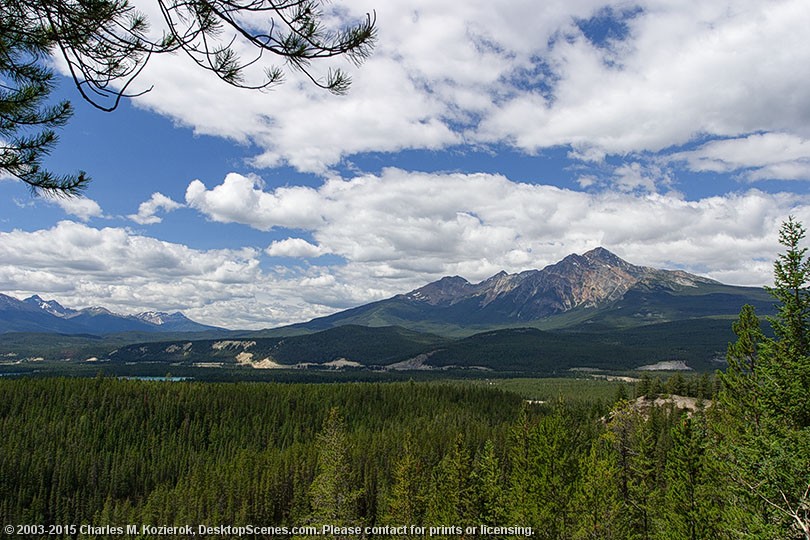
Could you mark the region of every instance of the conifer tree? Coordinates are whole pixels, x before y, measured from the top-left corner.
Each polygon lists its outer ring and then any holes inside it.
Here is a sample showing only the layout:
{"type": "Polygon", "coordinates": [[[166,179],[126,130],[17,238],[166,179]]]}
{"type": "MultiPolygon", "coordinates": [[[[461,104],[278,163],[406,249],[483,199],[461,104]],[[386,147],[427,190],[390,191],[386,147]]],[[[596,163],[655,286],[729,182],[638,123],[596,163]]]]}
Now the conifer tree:
{"type": "Polygon", "coordinates": [[[396,526],[409,525],[417,525],[422,523],[424,496],[423,492],[424,484],[421,464],[414,452],[412,435],[408,432],[404,442],[400,459],[394,466],[393,477],[393,482],[388,500],[388,509],[383,519],[385,523],[396,526]]]}
{"type": "Polygon", "coordinates": [[[777,315],[770,320],[776,336],[772,339],[763,338],[759,328],[759,322],[749,305],[744,307],[734,328],[739,340],[730,346],[728,354],[729,368],[720,378],[723,384],[718,396],[718,408],[713,412],[712,427],[716,442],[713,450],[727,481],[732,500],[725,515],[727,526],[734,530],[763,538],[802,538],[810,540],[810,362],[808,346],[810,327],[810,262],[807,257],[807,249],[800,245],[805,236],[805,228],[790,217],[782,226],[779,239],[785,249],[774,264],[774,287],[769,290],[779,302],[777,315]]]}
{"type": "Polygon", "coordinates": [[[581,474],[577,487],[574,505],[578,519],[573,536],[574,540],[623,540],[627,536],[621,528],[619,517],[622,509],[617,482],[619,472],[615,454],[610,446],[610,438],[606,433],[593,441],[587,454],[582,457],[580,466],[581,474]]]}
{"type": "Polygon", "coordinates": [[[349,444],[344,421],[337,408],[332,407],[325,420],[322,431],[318,436],[318,457],[317,474],[310,487],[311,511],[310,522],[316,525],[332,525],[340,527],[351,527],[357,525],[357,504],[362,492],[354,487],[349,450],[349,444]]]}
{"type": "Polygon", "coordinates": [[[54,87],[54,74],[40,64],[49,54],[49,40],[45,31],[28,32],[19,16],[9,9],[0,8],[0,103],[0,171],[18,178],[30,186],[47,194],[60,194],[75,195],[83,189],[88,179],[84,173],[60,176],[43,169],[42,160],[53,148],[57,141],[56,129],[64,125],[73,113],[70,103],[65,101],[55,104],[48,104],[48,98],[54,87]],[[20,39],[25,34],[28,39],[20,39]]]}
{"type": "Polygon", "coordinates": [[[489,439],[476,457],[471,474],[472,510],[479,523],[493,526],[503,525],[506,512],[501,482],[501,469],[493,441],[489,439]]]}
{"type": "Polygon", "coordinates": [[[359,65],[370,53],[376,37],[376,21],[371,13],[357,24],[329,29],[324,23],[323,0],[154,0],[158,20],[150,20],[125,0],[2,0],[0,6],[0,172],[20,178],[36,193],[70,196],[82,191],[89,179],[84,173],[60,176],[44,170],[42,161],[56,142],[55,129],[63,125],[71,115],[70,103],[46,104],[53,87],[52,57],[57,54],[67,67],[82,98],[100,110],[113,111],[123,98],[138,96],[150,90],[130,91],[130,86],[153,55],[181,52],[200,68],[211,72],[224,83],[241,88],[262,90],[282,82],[285,71],[267,60],[273,57],[306,76],[315,85],[337,94],[346,93],[351,79],[342,68],[328,68],[322,77],[311,69],[312,62],[341,56],[359,65]],[[150,31],[150,22],[160,29],[156,32],[150,31]],[[253,55],[244,60],[240,54],[253,55]]]}
{"type": "Polygon", "coordinates": [[[572,518],[572,504],[579,463],[579,450],[575,432],[576,427],[571,425],[571,419],[564,414],[562,404],[558,404],[552,413],[542,419],[532,432],[530,447],[530,469],[534,482],[532,490],[537,506],[537,524],[539,538],[560,539],[569,537],[572,518]]]}
{"type": "MultiPolygon", "coordinates": [[[[463,527],[468,524],[468,509],[470,505],[470,490],[469,485],[470,459],[468,453],[464,447],[462,436],[458,434],[452,447],[448,453],[444,455],[434,469],[432,476],[425,519],[426,525],[439,526],[458,526],[463,527]]],[[[454,538],[454,535],[440,535],[439,538],[454,538]]]]}
{"type": "Polygon", "coordinates": [[[673,446],[668,454],[666,466],[667,489],[663,507],[664,523],[664,538],[675,540],[698,540],[718,538],[720,534],[719,525],[719,517],[722,504],[712,473],[712,467],[707,454],[708,437],[706,431],[705,415],[697,414],[693,416],[683,415],[672,431],[673,446]]]}
{"type": "Polygon", "coordinates": [[[534,521],[530,518],[534,512],[535,501],[531,494],[531,477],[529,467],[529,442],[530,428],[526,403],[520,407],[518,417],[510,432],[508,457],[509,461],[509,472],[507,492],[507,498],[509,502],[507,510],[511,523],[524,524],[534,521]]]}

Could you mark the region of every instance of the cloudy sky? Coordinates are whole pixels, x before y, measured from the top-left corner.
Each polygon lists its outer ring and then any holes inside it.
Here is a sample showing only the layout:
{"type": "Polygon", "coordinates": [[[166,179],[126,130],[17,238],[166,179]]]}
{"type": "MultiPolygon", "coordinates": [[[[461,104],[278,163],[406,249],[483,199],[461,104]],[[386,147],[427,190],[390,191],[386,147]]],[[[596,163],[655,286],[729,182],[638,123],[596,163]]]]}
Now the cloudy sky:
{"type": "MultiPolygon", "coordinates": [[[[638,1],[530,0],[337,0],[327,6],[333,18],[360,18],[375,10],[380,34],[374,55],[358,69],[343,61],[354,80],[348,96],[332,96],[289,73],[284,84],[264,93],[229,88],[182,56],[153,57],[134,86],[151,91],[108,115],[83,104],[66,78],[57,96],[72,99],[77,111],[46,164],[57,172],[87,171],[94,180],[82,199],[33,198],[19,182],[0,179],[0,291],[20,298],[36,293],[74,307],[101,305],[126,314],[149,309],[181,311],[201,322],[235,328],[262,328],[300,321],[410,290],[447,274],[478,281],[502,270],[512,272],[541,267],[600,245],[635,264],[683,269],[735,285],[769,284],[779,224],[790,215],[810,224],[810,39],[810,12],[805,1],[642,0],[638,1]]],[[[149,0],[137,1],[147,15],[155,10],[149,0]]]]}

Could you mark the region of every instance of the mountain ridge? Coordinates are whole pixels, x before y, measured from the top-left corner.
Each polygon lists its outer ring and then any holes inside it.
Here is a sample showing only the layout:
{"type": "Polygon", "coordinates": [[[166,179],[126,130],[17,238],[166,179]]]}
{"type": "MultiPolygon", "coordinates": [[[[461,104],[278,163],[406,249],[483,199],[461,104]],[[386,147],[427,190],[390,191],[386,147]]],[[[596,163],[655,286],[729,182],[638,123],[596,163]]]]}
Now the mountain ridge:
{"type": "Polygon", "coordinates": [[[581,254],[570,254],[558,262],[545,267],[511,274],[502,271],[477,283],[472,283],[459,276],[446,276],[409,292],[286,328],[319,330],[342,324],[356,324],[374,326],[396,325],[418,330],[465,336],[489,328],[527,326],[548,329],[568,328],[583,323],[598,323],[621,327],[707,316],[735,316],[744,302],[752,303],[759,309],[767,311],[772,307],[772,300],[763,289],[725,285],[715,280],[679,270],[666,270],[631,264],[603,247],[598,247],[581,254]],[[611,312],[619,317],[611,322],[611,312]]]}
{"type": "Polygon", "coordinates": [[[63,306],[55,300],[45,300],[36,294],[22,300],[0,293],[0,333],[15,332],[49,332],[71,334],[107,334],[121,332],[199,332],[223,329],[194,322],[180,312],[169,313],[154,311],[148,311],[132,315],[117,314],[102,306],[95,306],[77,310],[63,306]]]}

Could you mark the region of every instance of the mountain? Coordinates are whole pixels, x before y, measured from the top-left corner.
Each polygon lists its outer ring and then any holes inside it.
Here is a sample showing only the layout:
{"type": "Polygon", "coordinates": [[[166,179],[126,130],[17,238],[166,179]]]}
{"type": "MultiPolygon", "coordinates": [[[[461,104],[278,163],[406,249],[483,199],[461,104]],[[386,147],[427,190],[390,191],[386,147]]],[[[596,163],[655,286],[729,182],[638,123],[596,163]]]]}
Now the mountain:
{"type": "Polygon", "coordinates": [[[158,332],[162,333],[177,332],[199,332],[223,329],[194,322],[178,311],[172,314],[150,311],[134,315],[125,315],[114,313],[103,307],[92,307],[79,310],[64,307],[54,300],[45,300],[37,295],[21,300],[0,293],[0,333],[15,332],[28,332],[100,335],[123,332],[158,332]]]}
{"type": "Polygon", "coordinates": [[[32,302],[25,302],[0,293],[0,333],[13,332],[43,332],[66,333],[80,333],[82,330],[70,321],[54,314],[32,302]]]}
{"type": "MultiPolygon", "coordinates": [[[[603,332],[574,332],[544,331],[533,328],[511,328],[482,332],[467,337],[455,339],[411,331],[400,327],[371,327],[346,325],[298,336],[212,339],[174,338],[121,345],[97,356],[110,367],[163,365],[165,370],[175,372],[181,368],[198,368],[317,369],[364,368],[376,371],[425,370],[466,370],[543,375],[563,374],[583,370],[624,371],[667,363],[675,369],[714,371],[723,365],[724,348],[734,339],[730,321],[721,319],[693,319],[603,332]]],[[[84,354],[98,350],[98,344],[93,342],[84,354]]]]}
{"type": "Polygon", "coordinates": [[[117,315],[103,308],[74,310],[35,296],[22,301],[0,294],[0,332],[51,332],[47,334],[8,334],[0,337],[0,353],[13,358],[93,359],[117,369],[172,371],[205,367],[299,369],[366,368],[372,370],[429,369],[489,370],[505,373],[561,374],[576,369],[628,370],[665,363],[708,372],[719,367],[728,343],[734,339],[730,324],[745,303],[753,304],[760,315],[772,314],[774,301],[763,289],[731,286],[689,273],[634,265],[599,247],[581,255],[572,254],[546,268],[511,274],[501,272],[476,284],[458,276],[448,276],[407,293],[297,325],[269,330],[194,334],[187,330],[202,327],[178,313],[147,312],[129,316],[117,315]],[[114,336],[96,337],[106,332],[126,332],[114,336]],[[91,333],[95,336],[55,335],[62,334],[91,333]]]}
{"type": "Polygon", "coordinates": [[[55,300],[44,301],[39,295],[34,295],[23,300],[23,302],[31,306],[36,307],[61,318],[68,318],[78,311],[70,309],[64,307],[55,300]]]}
{"type": "Polygon", "coordinates": [[[446,335],[470,335],[479,331],[511,327],[534,327],[542,329],[624,328],[647,324],[707,317],[735,317],[744,303],[751,303],[761,312],[772,312],[773,300],[763,289],[725,285],[714,280],[677,270],[664,270],[631,264],[600,246],[581,255],[573,254],[556,263],[539,270],[529,270],[515,274],[499,273],[479,283],[472,283],[459,276],[446,277],[407,293],[290,327],[315,331],[345,324],[372,326],[397,326],[446,335]]]}
{"type": "Polygon", "coordinates": [[[118,363],[162,362],[174,366],[197,366],[215,363],[249,366],[260,368],[343,367],[375,367],[391,365],[434,350],[446,344],[448,340],[434,335],[419,333],[396,327],[366,327],[347,325],[301,336],[246,339],[173,340],[164,342],[138,343],[120,347],[108,354],[109,360],[118,363]]]}

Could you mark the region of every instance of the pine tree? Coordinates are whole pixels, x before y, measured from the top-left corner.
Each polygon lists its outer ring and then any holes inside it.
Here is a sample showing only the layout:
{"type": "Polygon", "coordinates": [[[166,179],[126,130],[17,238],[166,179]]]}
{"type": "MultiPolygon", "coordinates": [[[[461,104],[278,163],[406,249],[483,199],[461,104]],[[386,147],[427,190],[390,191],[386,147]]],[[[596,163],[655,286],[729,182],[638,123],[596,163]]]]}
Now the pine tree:
{"type": "MultiPolygon", "coordinates": [[[[470,461],[468,453],[464,447],[462,437],[459,433],[452,447],[448,453],[444,455],[434,469],[429,493],[425,519],[425,524],[429,526],[446,527],[458,526],[463,527],[468,524],[468,510],[470,506],[470,492],[469,483],[470,461]]],[[[455,538],[454,534],[438,538],[455,538]]]]}
{"type": "Polygon", "coordinates": [[[43,169],[42,160],[52,149],[57,142],[56,129],[64,125],[72,114],[71,105],[66,100],[51,106],[47,102],[54,85],[53,72],[41,65],[42,60],[49,57],[51,42],[44,28],[32,33],[25,25],[25,18],[10,5],[4,2],[0,10],[0,122],[0,173],[4,172],[20,179],[33,189],[48,194],[60,194],[75,195],[84,188],[88,180],[84,174],[57,176],[43,169]]]}
{"type": "Polygon", "coordinates": [[[572,519],[572,501],[578,475],[579,457],[580,451],[572,419],[563,412],[562,404],[558,404],[552,414],[544,417],[532,431],[530,440],[529,457],[530,469],[534,482],[532,493],[536,499],[537,509],[537,520],[535,524],[540,538],[555,539],[568,538],[571,534],[569,530],[572,519]]]}
{"type": "Polygon", "coordinates": [[[636,397],[645,397],[650,394],[652,380],[648,373],[644,373],[638,383],[636,389],[636,397]]]}
{"type": "Polygon", "coordinates": [[[777,315],[769,320],[777,338],[768,344],[773,350],[768,352],[768,362],[763,364],[763,380],[768,384],[765,406],[799,429],[810,427],[810,260],[807,256],[807,247],[799,247],[806,234],[806,229],[791,217],[780,229],[780,243],[786,248],[774,264],[774,287],[768,290],[779,303],[777,315]]]}
{"type": "Polygon", "coordinates": [[[752,427],[758,431],[760,427],[761,405],[761,375],[758,362],[759,350],[765,339],[760,327],[760,322],[752,306],[745,304],[741,310],[738,320],[733,323],[732,329],[737,337],[737,341],[729,345],[726,357],[728,365],[726,371],[719,375],[724,390],[718,397],[726,417],[725,427],[731,429],[747,428],[752,427]]]}
{"type": "Polygon", "coordinates": [[[713,448],[716,461],[727,478],[733,500],[724,516],[731,529],[761,538],[810,538],[810,361],[808,349],[810,326],[810,262],[807,257],[807,249],[799,246],[805,235],[804,226],[790,218],[780,229],[780,242],[787,249],[774,264],[774,287],[769,290],[779,302],[777,315],[770,320],[776,337],[772,339],[762,338],[758,320],[749,306],[744,307],[734,328],[738,341],[728,348],[729,369],[721,377],[722,383],[711,425],[716,442],[713,448]]]}
{"type": "Polygon", "coordinates": [[[46,102],[53,88],[52,55],[58,54],[70,72],[80,96],[99,110],[113,111],[123,98],[135,97],[149,90],[134,92],[128,89],[153,55],[182,52],[201,69],[208,70],[228,85],[260,91],[282,82],[285,71],[266,62],[273,57],[306,76],[315,85],[339,95],[347,91],[351,80],[343,69],[329,69],[320,77],[310,68],[314,61],[342,56],[359,65],[370,53],[376,38],[375,17],[370,14],[356,24],[334,29],[327,28],[321,0],[278,1],[274,0],[154,0],[160,31],[150,31],[150,21],[126,0],[3,0],[0,6],[0,171],[23,180],[34,192],[70,196],[82,191],[89,179],[83,174],[59,176],[42,169],[42,160],[56,143],[55,129],[65,124],[72,112],[67,101],[49,107],[46,102]],[[252,54],[252,58],[240,59],[241,53],[252,54]]]}
{"type": "Polygon", "coordinates": [[[663,508],[665,528],[664,538],[675,540],[711,540],[719,537],[720,532],[718,527],[721,502],[715,488],[715,480],[712,475],[712,467],[707,455],[708,436],[706,432],[705,417],[701,415],[688,416],[684,414],[672,431],[673,446],[667,456],[666,471],[667,488],[663,508]]]}
{"type": "Polygon", "coordinates": [[[408,432],[403,445],[401,457],[395,465],[393,475],[393,482],[388,500],[388,509],[383,519],[384,523],[396,526],[407,525],[417,525],[422,523],[424,497],[423,493],[424,483],[422,476],[421,464],[414,452],[412,436],[408,432]]]}
{"type": "MultiPolygon", "coordinates": [[[[344,421],[337,408],[331,408],[325,420],[322,431],[318,436],[318,454],[317,474],[310,487],[311,511],[310,522],[315,525],[332,525],[340,527],[350,527],[357,526],[357,504],[362,492],[355,488],[353,478],[349,450],[349,444],[344,421]]],[[[339,534],[336,538],[344,538],[339,534]]]]}
{"type": "Polygon", "coordinates": [[[531,485],[531,477],[529,467],[529,440],[530,428],[527,407],[525,402],[519,410],[518,417],[513,426],[510,433],[508,458],[509,468],[508,484],[506,498],[508,502],[507,511],[512,524],[526,524],[531,522],[531,517],[534,512],[534,500],[530,493],[531,485]]]}
{"type": "Polygon", "coordinates": [[[578,517],[573,536],[574,540],[622,540],[627,537],[620,525],[619,516],[622,510],[617,481],[620,473],[616,460],[616,455],[610,447],[610,439],[606,434],[594,440],[587,454],[582,457],[580,468],[581,474],[575,495],[574,506],[578,517]]]}
{"type": "Polygon", "coordinates": [[[472,495],[472,510],[479,523],[492,526],[503,525],[506,511],[503,505],[503,491],[501,483],[501,468],[495,452],[494,442],[490,439],[486,443],[475,459],[471,473],[472,495]]]}

